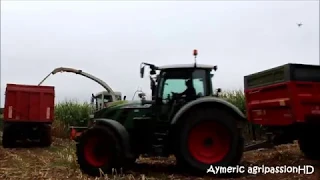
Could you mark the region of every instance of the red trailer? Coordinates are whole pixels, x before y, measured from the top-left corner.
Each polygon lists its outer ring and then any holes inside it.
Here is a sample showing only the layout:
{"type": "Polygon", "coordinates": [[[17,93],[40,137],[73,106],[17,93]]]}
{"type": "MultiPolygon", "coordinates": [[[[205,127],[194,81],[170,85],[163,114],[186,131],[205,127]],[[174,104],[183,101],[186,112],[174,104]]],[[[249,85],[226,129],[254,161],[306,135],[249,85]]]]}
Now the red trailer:
{"type": "Polygon", "coordinates": [[[294,140],[298,140],[302,152],[308,157],[314,159],[320,159],[320,147],[317,143],[320,139],[320,66],[316,65],[292,64],[287,64],[275,68],[249,75],[244,77],[247,117],[249,122],[264,126],[268,131],[274,135],[272,139],[275,145],[279,144],[290,143],[294,140]]]}
{"type": "Polygon", "coordinates": [[[40,141],[40,146],[50,146],[52,141],[51,138],[51,125],[54,119],[54,104],[55,92],[54,87],[50,86],[39,86],[29,85],[11,84],[7,84],[5,96],[5,102],[3,123],[3,134],[2,141],[3,147],[15,147],[17,140],[36,140],[40,141]]]}

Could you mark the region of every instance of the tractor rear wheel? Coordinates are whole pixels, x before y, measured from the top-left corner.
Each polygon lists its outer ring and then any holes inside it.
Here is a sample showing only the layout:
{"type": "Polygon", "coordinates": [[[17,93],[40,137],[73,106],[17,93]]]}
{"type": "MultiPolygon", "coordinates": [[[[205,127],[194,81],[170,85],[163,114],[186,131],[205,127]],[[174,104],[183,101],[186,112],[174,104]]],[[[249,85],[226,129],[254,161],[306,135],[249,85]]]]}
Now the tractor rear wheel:
{"type": "Polygon", "coordinates": [[[306,128],[300,136],[298,140],[298,143],[301,151],[305,156],[307,158],[313,160],[320,160],[320,147],[316,145],[315,144],[315,139],[320,139],[320,134],[318,131],[319,126],[313,126],[315,127],[310,127],[306,128]]]}
{"type": "Polygon", "coordinates": [[[118,168],[122,162],[122,150],[120,146],[120,143],[114,132],[110,129],[106,127],[102,126],[94,126],[82,133],[76,146],[76,152],[78,160],[78,164],[80,165],[80,169],[85,173],[92,176],[99,176],[103,173],[110,173],[113,168],[118,168]]]}
{"type": "Polygon", "coordinates": [[[189,169],[193,172],[202,174],[206,173],[210,166],[222,166],[224,167],[237,165],[241,160],[244,148],[244,141],[240,131],[237,127],[237,119],[229,114],[228,112],[223,109],[204,108],[193,110],[188,114],[181,124],[179,124],[180,133],[176,142],[177,146],[176,153],[177,163],[189,169]]]}

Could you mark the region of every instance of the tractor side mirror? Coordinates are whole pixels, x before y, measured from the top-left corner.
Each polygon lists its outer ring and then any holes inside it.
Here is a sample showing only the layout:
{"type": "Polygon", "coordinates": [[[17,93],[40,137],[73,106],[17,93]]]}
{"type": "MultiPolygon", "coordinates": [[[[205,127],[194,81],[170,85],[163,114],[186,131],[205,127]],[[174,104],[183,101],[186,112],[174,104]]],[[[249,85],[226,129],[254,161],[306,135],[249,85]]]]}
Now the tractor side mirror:
{"type": "Polygon", "coordinates": [[[140,75],[142,79],[144,76],[144,70],[145,66],[144,66],[140,68],[140,75]]]}
{"type": "Polygon", "coordinates": [[[216,66],[214,66],[213,69],[215,71],[217,71],[218,67],[216,66]]]}
{"type": "Polygon", "coordinates": [[[124,95],[123,100],[126,100],[126,96],[125,97],[124,95]]]}
{"type": "Polygon", "coordinates": [[[151,70],[150,73],[150,75],[155,75],[156,73],[156,71],[155,70],[151,70]]]}

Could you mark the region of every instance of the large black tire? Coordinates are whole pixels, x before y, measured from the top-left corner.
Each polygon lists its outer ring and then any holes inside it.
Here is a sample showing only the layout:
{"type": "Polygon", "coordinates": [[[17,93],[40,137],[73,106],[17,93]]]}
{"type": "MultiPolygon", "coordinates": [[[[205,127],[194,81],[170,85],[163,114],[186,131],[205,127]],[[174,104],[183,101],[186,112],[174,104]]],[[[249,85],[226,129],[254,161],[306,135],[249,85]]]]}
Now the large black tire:
{"type": "Polygon", "coordinates": [[[178,126],[177,144],[175,155],[177,160],[177,165],[183,165],[183,168],[187,168],[189,172],[199,174],[205,174],[211,165],[214,166],[221,166],[225,167],[238,165],[242,157],[244,146],[244,141],[240,130],[237,126],[237,119],[231,115],[224,109],[200,108],[198,109],[194,109],[185,116],[184,120],[179,122],[178,126]]]}
{"type": "Polygon", "coordinates": [[[2,137],[2,144],[3,148],[15,148],[16,146],[16,141],[14,132],[12,128],[12,126],[5,124],[4,125],[2,137]]]}
{"type": "Polygon", "coordinates": [[[307,158],[313,160],[320,160],[320,148],[316,142],[315,140],[319,140],[320,139],[319,127],[320,126],[315,126],[313,127],[307,127],[300,135],[298,139],[298,143],[301,151],[305,156],[307,158]]]}
{"type": "Polygon", "coordinates": [[[78,159],[78,163],[82,172],[83,172],[91,176],[101,176],[100,168],[103,173],[110,173],[114,167],[116,169],[122,165],[124,160],[123,151],[121,148],[119,140],[116,135],[112,130],[107,127],[103,126],[93,126],[81,135],[78,142],[76,146],[76,154],[78,159]]]}
{"type": "Polygon", "coordinates": [[[41,133],[40,131],[40,146],[43,147],[47,147],[51,146],[52,142],[52,133],[51,135],[52,130],[51,126],[44,126],[41,130],[40,128],[41,133]]]}

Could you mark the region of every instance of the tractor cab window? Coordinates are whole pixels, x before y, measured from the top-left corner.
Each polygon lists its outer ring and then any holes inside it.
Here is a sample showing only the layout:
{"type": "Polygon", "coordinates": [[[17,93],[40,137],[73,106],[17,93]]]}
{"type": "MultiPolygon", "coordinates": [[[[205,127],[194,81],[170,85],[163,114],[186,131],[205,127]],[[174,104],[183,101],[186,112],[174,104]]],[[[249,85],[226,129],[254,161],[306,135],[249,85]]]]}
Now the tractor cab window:
{"type": "Polygon", "coordinates": [[[105,103],[110,102],[112,101],[112,97],[109,95],[105,95],[103,99],[104,104],[105,103]]]}
{"type": "Polygon", "coordinates": [[[165,81],[163,94],[162,97],[164,98],[168,98],[173,94],[170,92],[183,93],[181,92],[185,91],[186,87],[185,83],[185,79],[166,79],[165,81]]]}
{"type": "Polygon", "coordinates": [[[120,101],[121,99],[122,101],[122,96],[120,95],[116,95],[116,100],[120,101]]]}
{"type": "Polygon", "coordinates": [[[195,90],[197,96],[204,96],[206,93],[206,86],[205,82],[206,78],[206,71],[204,70],[196,70],[192,72],[184,71],[178,71],[174,70],[176,71],[168,71],[163,73],[163,77],[161,85],[162,85],[163,90],[159,92],[161,94],[157,95],[163,99],[163,100],[168,99],[170,99],[172,95],[172,92],[176,93],[180,93],[184,92],[187,88],[186,83],[187,80],[192,78],[192,83],[195,90]]]}
{"type": "Polygon", "coordinates": [[[199,96],[204,96],[204,80],[201,78],[195,78],[197,79],[193,79],[193,85],[196,91],[196,94],[199,96]]]}

